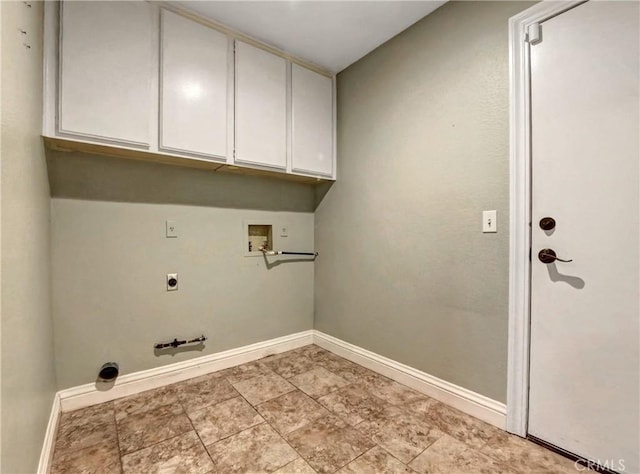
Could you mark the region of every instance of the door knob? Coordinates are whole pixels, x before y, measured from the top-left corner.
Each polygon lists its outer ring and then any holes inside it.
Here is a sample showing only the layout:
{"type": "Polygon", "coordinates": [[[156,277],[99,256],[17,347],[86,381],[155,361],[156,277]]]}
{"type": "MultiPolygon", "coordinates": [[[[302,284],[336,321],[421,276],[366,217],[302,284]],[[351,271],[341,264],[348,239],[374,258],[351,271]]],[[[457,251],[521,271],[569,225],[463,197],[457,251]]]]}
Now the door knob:
{"type": "Polygon", "coordinates": [[[551,217],[545,217],[540,220],[539,225],[542,230],[549,231],[554,229],[556,225],[556,221],[551,217]]]}
{"type": "Polygon", "coordinates": [[[561,262],[568,263],[574,261],[571,259],[567,260],[558,258],[554,250],[550,249],[542,249],[538,254],[538,258],[542,263],[549,264],[555,262],[556,260],[561,262]]]}

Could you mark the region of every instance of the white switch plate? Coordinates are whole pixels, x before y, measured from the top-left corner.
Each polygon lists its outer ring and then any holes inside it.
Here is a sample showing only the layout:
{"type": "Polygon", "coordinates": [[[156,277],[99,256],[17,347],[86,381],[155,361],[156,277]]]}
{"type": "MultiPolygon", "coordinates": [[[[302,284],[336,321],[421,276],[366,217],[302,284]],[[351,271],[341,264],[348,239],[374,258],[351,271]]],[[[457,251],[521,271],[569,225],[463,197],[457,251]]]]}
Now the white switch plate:
{"type": "Polygon", "coordinates": [[[288,237],[288,227],[286,226],[281,226],[280,229],[280,237],[288,237]]]}
{"type": "Polygon", "coordinates": [[[487,211],[483,211],[482,218],[483,219],[482,226],[482,233],[493,233],[497,232],[497,210],[489,210],[487,211]]]}
{"type": "Polygon", "coordinates": [[[167,220],[166,223],[166,237],[169,238],[174,238],[178,237],[178,233],[176,221],[171,220],[167,220]]]}

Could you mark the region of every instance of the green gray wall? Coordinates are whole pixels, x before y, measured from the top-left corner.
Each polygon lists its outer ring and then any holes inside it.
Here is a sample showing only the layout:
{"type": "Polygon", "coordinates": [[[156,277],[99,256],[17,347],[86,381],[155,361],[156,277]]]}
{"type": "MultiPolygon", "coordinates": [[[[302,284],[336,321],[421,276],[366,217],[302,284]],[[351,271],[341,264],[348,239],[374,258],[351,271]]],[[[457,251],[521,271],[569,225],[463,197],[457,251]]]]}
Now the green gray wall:
{"type": "Polygon", "coordinates": [[[305,251],[314,248],[313,187],[276,180],[226,174],[82,154],[48,153],[52,200],[52,284],[56,364],[59,389],[94,382],[102,362],[117,361],[123,374],[143,370],[311,329],[313,325],[313,262],[270,257],[268,262],[283,262],[272,266],[262,257],[244,257],[244,220],[273,225],[276,248],[305,251]],[[210,338],[203,347],[156,353],[152,346],[157,342],[199,336],[203,333],[210,338]],[[179,291],[166,292],[166,273],[179,273],[179,291]],[[165,238],[165,223],[167,219],[176,221],[179,233],[178,238],[165,238]],[[288,237],[282,239],[276,229],[282,225],[288,226],[288,237]]]}
{"type": "Polygon", "coordinates": [[[316,247],[322,256],[315,267],[315,328],[501,402],[506,400],[508,292],[508,145],[508,18],[532,5],[524,2],[449,2],[338,75],[338,181],[322,198],[315,215],[316,247]],[[498,210],[498,233],[481,234],[481,212],[494,209],[498,210]]]}
{"type": "Polygon", "coordinates": [[[49,190],[44,152],[40,137],[42,114],[42,39],[43,11],[41,2],[31,2],[31,9],[22,2],[0,2],[2,52],[1,151],[1,226],[2,230],[1,261],[1,380],[2,412],[1,416],[2,448],[0,472],[14,474],[35,472],[38,462],[55,392],[55,383],[52,328],[50,309],[50,219],[49,190]],[[18,31],[19,27],[28,32],[24,38],[18,31]],[[30,50],[24,46],[25,42],[31,45],[30,50]]]}

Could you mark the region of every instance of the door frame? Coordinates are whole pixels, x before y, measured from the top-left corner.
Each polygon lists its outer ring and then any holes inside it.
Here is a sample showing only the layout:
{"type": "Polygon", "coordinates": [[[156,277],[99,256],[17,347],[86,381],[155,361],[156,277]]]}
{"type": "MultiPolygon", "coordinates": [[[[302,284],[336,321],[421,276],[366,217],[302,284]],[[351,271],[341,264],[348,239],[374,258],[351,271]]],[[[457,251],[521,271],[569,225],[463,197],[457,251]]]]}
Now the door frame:
{"type": "Polygon", "coordinates": [[[509,291],[508,348],[506,430],[523,437],[527,436],[528,414],[530,328],[530,294],[531,272],[530,250],[531,246],[531,127],[530,94],[530,45],[540,41],[538,24],[586,2],[586,0],[568,0],[564,1],[543,1],[509,19],[510,133],[510,142],[509,158],[510,162],[509,291]]]}

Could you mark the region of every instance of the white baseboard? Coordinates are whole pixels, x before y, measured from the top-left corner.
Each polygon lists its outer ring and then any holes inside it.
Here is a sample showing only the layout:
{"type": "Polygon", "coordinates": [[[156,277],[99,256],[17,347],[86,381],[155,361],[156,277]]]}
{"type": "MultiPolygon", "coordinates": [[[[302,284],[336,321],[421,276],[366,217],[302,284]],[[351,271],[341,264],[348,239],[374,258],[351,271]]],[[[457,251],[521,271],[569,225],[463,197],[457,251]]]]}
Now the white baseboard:
{"type": "Polygon", "coordinates": [[[120,376],[112,386],[93,383],[70,388],[58,392],[62,412],[70,411],[109,401],[189,379],[249,362],[271,355],[287,351],[311,344],[313,340],[313,330],[309,330],[298,333],[261,342],[201,357],[164,366],[120,376]]]}
{"type": "Polygon", "coordinates": [[[453,384],[372,352],[315,330],[313,340],[315,344],[338,355],[403,384],[470,415],[504,430],[506,421],[506,408],[505,404],[494,400],[462,387],[453,384]]]}
{"type": "Polygon", "coordinates": [[[38,474],[47,474],[51,470],[56,437],[60,414],[60,397],[58,393],[55,393],[49,420],[45,434],[44,440],[37,471],[38,474]]]}

